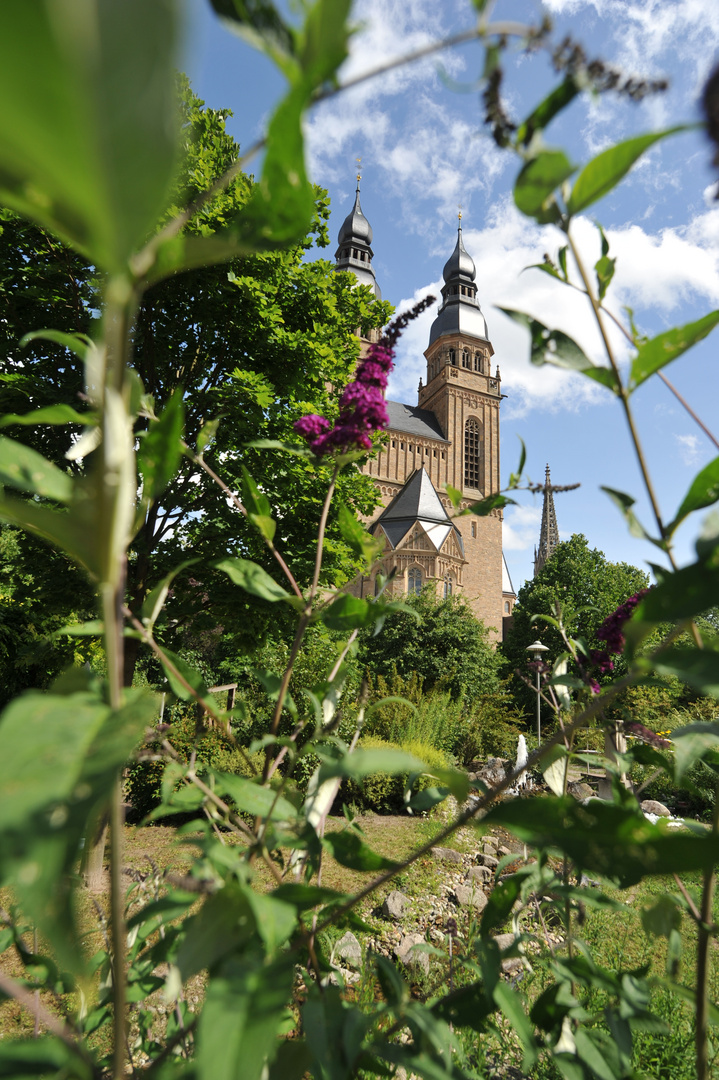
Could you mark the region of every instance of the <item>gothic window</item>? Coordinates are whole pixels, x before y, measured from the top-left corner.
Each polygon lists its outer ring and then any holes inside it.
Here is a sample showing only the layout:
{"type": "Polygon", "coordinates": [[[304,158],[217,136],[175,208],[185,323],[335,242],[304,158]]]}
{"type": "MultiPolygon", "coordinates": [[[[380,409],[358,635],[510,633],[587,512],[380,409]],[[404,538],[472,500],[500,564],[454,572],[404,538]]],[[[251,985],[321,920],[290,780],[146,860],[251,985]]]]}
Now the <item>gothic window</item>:
{"type": "Polygon", "coordinates": [[[462,367],[467,369],[471,369],[471,362],[469,350],[464,349],[462,353],[462,367]]]}
{"type": "Polygon", "coordinates": [[[509,614],[510,612],[510,603],[507,601],[505,601],[504,606],[504,610],[505,614],[509,614]]]}
{"type": "Polygon", "coordinates": [[[465,445],[464,480],[465,486],[482,490],[482,445],[483,439],[481,423],[474,417],[470,417],[467,421],[465,427],[465,445]]]}
{"type": "Polygon", "coordinates": [[[449,349],[449,362],[451,366],[456,366],[456,353],[454,349],[449,349]]]}
{"type": "Polygon", "coordinates": [[[453,578],[451,573],[447,573],[444,578],[444,598],[446,599],[452,595],[453,587],[453,578]]]}
{"type": "Polygon", "coordinates": [[[422,573],[420,569],[416,567],[413,567],[408,570],[407,577],[407,588],[408,594],[420,594],[422,589],[422,573]]]}
{"type": "Polygon", "coordinates": [[[482,354],[479,352],[475,352],[474,357],[474,371],[480,373],[482,372],[482,354]]]}

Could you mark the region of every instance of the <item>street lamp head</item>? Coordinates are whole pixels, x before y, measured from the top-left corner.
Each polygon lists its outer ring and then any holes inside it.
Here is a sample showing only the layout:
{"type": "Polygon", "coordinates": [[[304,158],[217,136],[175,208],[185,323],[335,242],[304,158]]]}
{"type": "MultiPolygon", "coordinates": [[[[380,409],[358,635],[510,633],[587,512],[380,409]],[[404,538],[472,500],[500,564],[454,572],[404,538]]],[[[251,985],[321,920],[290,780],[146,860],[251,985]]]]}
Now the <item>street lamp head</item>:
{"type": "Polygon", "coordinates": [[[549,651],[548,647],[544,645],[541,641],[537,640],[525,649],[533,654],[534,659],[538,659],[541,653],[549,651]]]}

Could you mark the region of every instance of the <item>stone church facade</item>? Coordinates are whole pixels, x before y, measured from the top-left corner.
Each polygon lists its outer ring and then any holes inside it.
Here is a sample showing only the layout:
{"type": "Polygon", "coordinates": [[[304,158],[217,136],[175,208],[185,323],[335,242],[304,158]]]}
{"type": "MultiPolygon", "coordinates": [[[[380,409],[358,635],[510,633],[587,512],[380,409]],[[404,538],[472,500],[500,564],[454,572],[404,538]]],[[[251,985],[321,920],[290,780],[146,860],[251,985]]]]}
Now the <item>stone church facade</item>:
{"type": "MultiPolygon", "coordinates": [[[[500,490],[499,448],[501,389],[499,366],[492,371],[493,349],[477,295],[475,264],[464,246],[460,219],[456,245],[444,268],[441,305],[430,331],[426,356],[426,379],[420,381],[417,405],[386,401],[390,422],[382,448],[362,468],[376,480],[383,506],[368,524],[370,531],[385,542],[380,564],[369,577],[358,578],[351,589],[358,596],[374,595],[377,575],[394,570],[393,593],[414,593],[431,584],[439,596],[461,595],[497,641],[502,637],[503,620],[510,616],[516,599],[502,551],[502,510],[492,510],[488,516],[458,515],[445,491],[448,484],[461,492],[460,510],[500,490]]],[[[361,209],[358,183],[355,205],[340,229],[335,268],[352,272],[380,296],[372,266],[372,230],[361,209]]]]}

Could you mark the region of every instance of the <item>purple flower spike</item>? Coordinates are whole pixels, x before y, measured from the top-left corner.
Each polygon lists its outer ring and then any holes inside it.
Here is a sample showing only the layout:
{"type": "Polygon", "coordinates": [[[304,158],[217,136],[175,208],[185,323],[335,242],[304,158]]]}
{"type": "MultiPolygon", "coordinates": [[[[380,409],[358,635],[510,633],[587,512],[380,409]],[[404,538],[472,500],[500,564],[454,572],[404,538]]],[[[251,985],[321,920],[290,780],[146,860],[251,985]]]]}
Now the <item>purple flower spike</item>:
{"type": "Polygon", "coordinates": [[[631,616],[634,610],[649,590],[644,588],[629,598],[607,617],[597,631],[597,638],[606,642],[609,653],[622,653],[625,643],[625,639],[622,628],[631,616]]]}
{"type": "Polygon", "coordinates": [[[434,297],[427,297],[408,312],[393,321],[380,341],[370,345],[367,355],[358,366],[354,380],[346,387],[340,398],[340,414],[333,426],[324,416],[308,415],[295,422],[294,428],[306,441],[314,453],[318,456],[355,449],[368,450],[372,449],[372,434],[388,428],[389,420],[383,394],[387,384],[387,377],[393,368],[394,347],[402,329],[434,301],[434,297]]]}

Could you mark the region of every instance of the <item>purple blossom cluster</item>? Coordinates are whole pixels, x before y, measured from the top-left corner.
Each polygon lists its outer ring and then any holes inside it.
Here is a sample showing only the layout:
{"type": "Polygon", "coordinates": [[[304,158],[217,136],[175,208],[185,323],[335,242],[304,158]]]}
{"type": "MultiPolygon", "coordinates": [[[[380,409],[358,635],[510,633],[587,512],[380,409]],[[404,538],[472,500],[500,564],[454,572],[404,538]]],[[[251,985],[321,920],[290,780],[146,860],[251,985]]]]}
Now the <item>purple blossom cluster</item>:
{"type": "Polygon", "coordinates": [[[388,378],[393,366],[395,345],[404,327],[434,301],[434,297],[429,296],[393,321],[379,341],[370,345],[367,355],[359,364],[353,381],[344,390],[339,401],[340,413],[334,425],[325,417],[315,414],[308,415],[295,422],[294,428],[305,440],[313,452],[318,456],[355,449],[371,450],[373,433],[386,429],[389,423],[384,396],[388,378]]]}
{"type": "Polygon", "coordinates": [[[617,654],[624,650],[625,640],[622,628],[631,616],[634,610],[649,590],[643,589],[630,597],[611,614],[607,617],[597,631],[597,638],[606,642],[608,652],[617,654]]]}
{"type": "Polygon", "coordinates": [[[671,748],[673,744],[671,741],[652,731],[643,725],[637,722],[625,725],[625,732],[658,749],[671,748]]]}

